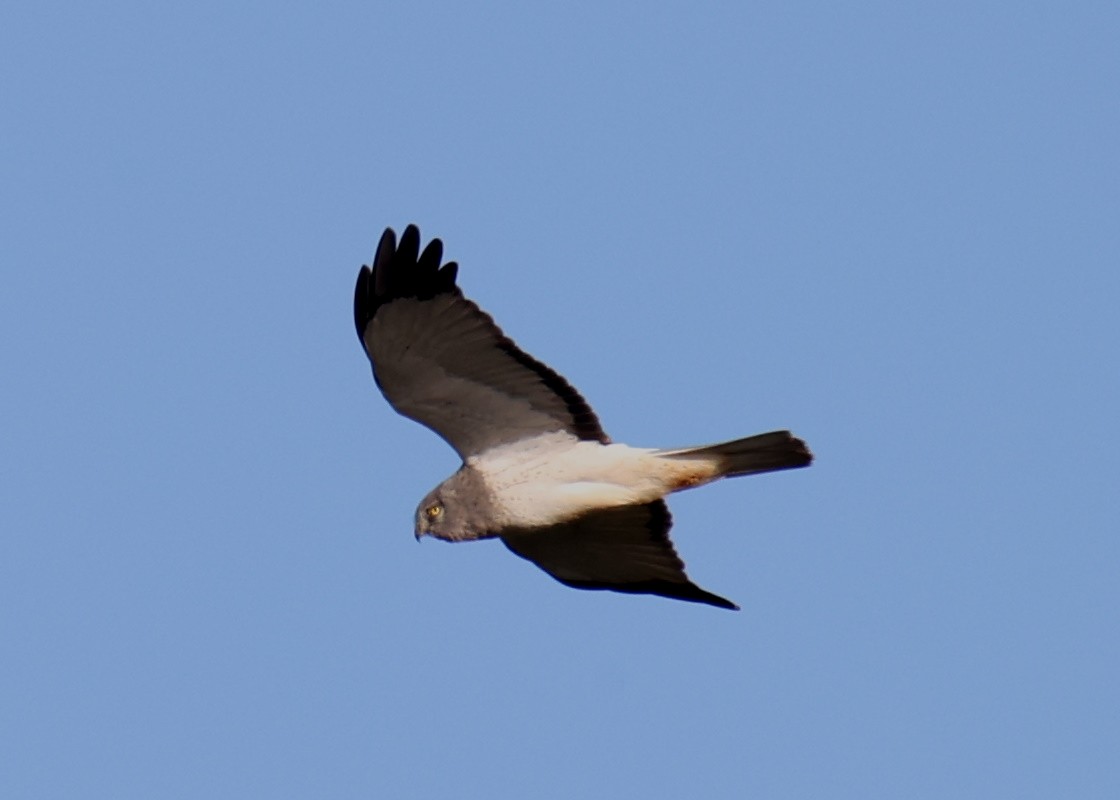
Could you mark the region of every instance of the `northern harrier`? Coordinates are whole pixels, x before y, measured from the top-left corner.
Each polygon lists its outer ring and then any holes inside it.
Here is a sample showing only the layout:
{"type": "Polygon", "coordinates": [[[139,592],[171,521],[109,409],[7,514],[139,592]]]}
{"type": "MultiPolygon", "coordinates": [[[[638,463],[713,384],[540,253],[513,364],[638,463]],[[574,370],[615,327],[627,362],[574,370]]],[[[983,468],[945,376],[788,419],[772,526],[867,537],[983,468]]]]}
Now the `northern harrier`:
{"type": "Polygon", "coordinates": [[[442,242],[434,238],[421,253],[419,229],[409,224],[398,243],[392,228],[383,233],[371,268],[363,266],[357,278],[354,309],[357,334],[372,364],[376,383],[396,411],[434,430],[458,452],[462,466],[421,501],[415,514],[415,537],[428,535],[451,542],[499,537],[512,552],[534,563],[568,587],[661,595],[735,610],[738,606],[690,582],[668,536],[671,520],[664,496],[722,478],[808,466],[813,457],[804,443],[787,431],[776,431],[715,445],[677,449],[646,449],[611,443],[586,400],[561,376],[517,347],[476,304],[465,298],[456,283],[457,263],[442,264],[442,242]]]}

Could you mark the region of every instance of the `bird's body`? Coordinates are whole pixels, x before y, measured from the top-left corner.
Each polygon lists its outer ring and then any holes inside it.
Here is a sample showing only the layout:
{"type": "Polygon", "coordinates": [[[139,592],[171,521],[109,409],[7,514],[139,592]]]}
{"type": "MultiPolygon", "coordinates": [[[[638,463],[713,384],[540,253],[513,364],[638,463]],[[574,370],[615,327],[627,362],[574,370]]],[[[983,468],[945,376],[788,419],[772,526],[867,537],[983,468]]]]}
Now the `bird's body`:
{"type": "Polygon", "coordinates": [[[464,468],[478,472],[500,506],[514,511],[500,517],[500,525],[511,527],[541,527],[568,521],[590,510],[653,502],[678,489],[699,484],[716,477],[711,461],[687,461],[659,456],[657,450],[579,440],[567,434],[557,433],[535,437],[520,443],[502,446],[486,454],[468,459],[464,468]]]}
{"type": "Polygon", "coordinates": [[[783,430],[704,447],[658,450],[611,443],[589,405],[565,379],[518,348],[456,285],[457,264],[441,264],[442,246],[437,238],[420,254],[418,229],[409,225],[397,246],[394,232],[385,230],[372,268],[362,267],[355,293],[355,320],[360,340],[370,358],[377,383],[395,409],[435,430],[457,450],[464,461],[460,469],[426,496],[417,509],[415,533],[453,541],[498,537],[515,553],[534,562],[562,582],[575,587],[655,594],[731,608],[735,605],[689,582],[668,538],[671,519],[663,497],[725,477],[807,466],[813,458],[802,441],[783,430]]]}

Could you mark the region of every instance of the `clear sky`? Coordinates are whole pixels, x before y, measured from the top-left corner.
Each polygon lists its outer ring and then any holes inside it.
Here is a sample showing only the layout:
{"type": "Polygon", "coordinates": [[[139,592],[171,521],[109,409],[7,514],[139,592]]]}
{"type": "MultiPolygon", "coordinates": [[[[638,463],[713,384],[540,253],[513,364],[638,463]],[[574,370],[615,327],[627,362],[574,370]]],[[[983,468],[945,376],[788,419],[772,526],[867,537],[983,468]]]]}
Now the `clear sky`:
{"type": "Polygon", "coordinates": [[[3,120],[0,151],[0,796],[7,798],[1120,798],[1120,366],[1120,11],[1111,3],[174,3],[77,2],[10,2],[0,29],[3,120]],[[526,350],[555,367],[588,397],[614,439],[647,447],[699,444],[788,426],[818,454],[811,469],[730,481],[673,497],[674,539],[696,583],[743,605],[738,613],[655,598],[569,590],[493,542],[453,545],[412,539],[414,504],[458,464],[437,436],[392,412],[377,391],[351,325],[352,282],[387,224],[442,238],[466,289],[526,350]]]}

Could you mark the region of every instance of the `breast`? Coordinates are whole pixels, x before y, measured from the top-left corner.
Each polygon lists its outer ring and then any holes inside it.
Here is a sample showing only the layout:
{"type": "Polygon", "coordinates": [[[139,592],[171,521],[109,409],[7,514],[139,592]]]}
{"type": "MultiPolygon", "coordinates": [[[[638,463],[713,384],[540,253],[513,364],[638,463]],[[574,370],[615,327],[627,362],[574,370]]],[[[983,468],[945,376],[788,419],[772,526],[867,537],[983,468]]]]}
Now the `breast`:
{"type": "Polygon", "coordinates": [[[481,474],[505,524],[514,527],[541,527],[565,521],[593,509],[650,502],[662,496],[668,491],[661,460],[652,455],[653,451],[616,444],[606,445],[577,439],[568,434],[548,434],[491,450],[469,461],[469,465],[481,474]]]}

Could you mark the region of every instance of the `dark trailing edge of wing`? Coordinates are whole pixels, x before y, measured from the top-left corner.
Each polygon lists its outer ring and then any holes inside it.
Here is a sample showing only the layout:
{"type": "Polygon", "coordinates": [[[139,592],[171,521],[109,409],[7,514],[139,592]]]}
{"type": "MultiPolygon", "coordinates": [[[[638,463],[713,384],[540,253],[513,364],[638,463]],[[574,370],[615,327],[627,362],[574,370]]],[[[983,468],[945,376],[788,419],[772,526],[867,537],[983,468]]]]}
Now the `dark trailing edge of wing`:
{"type": "Polygon", "coordinates": [[[739,606],[724,598],[704,590],[692,583],[677,583],[664,580],[652,580],[622,584],[614,584],[556,579],[571,588],[594,590],[607,590],[624,593],[657,595],[673,599],[702,603],[731,610],[739,610],[739,606]]]}
{"type": "MultiPolygon", "coordinates": [[[[458,264],[452,261],[440,266],[443,250],[441,239],[435,238],[420,252],[420,233],[417,226],[410,224],[405,229],[398,244],[393,228],[386,228],[379,242],[372,267],[362,266],[355,289],[354,314],[357,335],[364,348],[365,330],[380,308],[399,298],[431,299],[440,294],[464,295],[456,283],[458,264]]],[[[581,439],[608,443],[609,439],[594,412],[586,401],[566,379],[519,348],[494,322],[492,318],[471,301],[465,299],[492,330],[495,338],[494,346],[501,350],[522,366],[536,373],[544,385],[562,399],[571,418],[571,431],[581,439]]]]}
{"type": "MultiPolygon", "coordinates": [[[[557,578],[560,582],[573,588],[592,590],[608,590],[623,593],[657,595],[673,599],[702,603],[731,610],[739,610],[739,606],[727,599],[705,590],[690,581],[678,582],[661,579],[653,579],[635,582],[621,583],[590,581],[574,581],[557,578]]],[[[683,576],[684,564],[676,554],[668,534],[672,524],[672,518],[665,501],[656,501],[647,506],[651,512],[651,517],[647,526],[651,539],[667,548],[678,564],[683,576]]]]}
{"type": "MultiPolygon", "coordinates": [[[[690,581],[684,571],[684,564],[676,553],[669,536],[673,517],[662,499],[640,506],[650,514],[641,526],[649,538],[643,544],[653,546],[660,555],[662,572],[665,567],[678,573],[680,579],[652,578],[637,580],[611,580],[607,574],[576,578],[570,576],[571,564],[550,563],[555,559],[544,557],[534,543],[540,543],[544,537],[551,537],[551,546],[558,546],[578,560],[582,549],[590,543],[598,550],[611,545],[610,533],[601,529],[589,531],[560,526],[526,531],[519,535],[502,535],[502,541],[511,552],[535,564],[562,584],[573,588],[591,590],[606,590],[631,594],[652,594],[674,599],[706,604],[731,610],[739,610],[739,605],[705,590],[690,581]]],[[[616,552],[616,558],[645,560],[650,558],[649,551],[625,548],[616,552]]],[[[622,507],[614,509],[603,509],[589,514],[588,518],[612,515],[627,509],[634,510],[640,507],[622,507]]]]}

